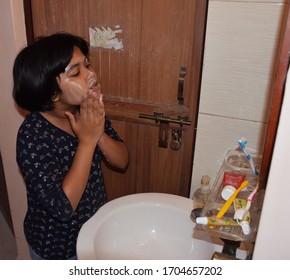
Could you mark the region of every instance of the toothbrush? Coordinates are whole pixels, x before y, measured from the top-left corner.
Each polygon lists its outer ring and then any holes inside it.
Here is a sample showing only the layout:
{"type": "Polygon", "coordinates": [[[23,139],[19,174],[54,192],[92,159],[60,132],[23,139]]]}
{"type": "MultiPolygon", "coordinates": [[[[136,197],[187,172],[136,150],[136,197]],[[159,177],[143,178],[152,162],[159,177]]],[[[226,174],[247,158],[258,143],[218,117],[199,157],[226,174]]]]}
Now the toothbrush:
{"type": "Polygon", "coordinates": [[[247,199],[247,203],[246,207],[242,209],[242,208],[237,210],[234,215],[234,219],[237,220],[243,220],[249,210],[251,206],[251,204],[255,197],[259,188],[259,183],[257,183],[255,188],[252,192],[247,199]]]}
{"type": "Polygon", "coordinates": [[[223,216],[231,205],[234,200],[240,191],[245,188],[248,184],[248,182],[247,180],[243,182],[240,186],[231,196],[222,207],[216,216],[218,218],[222,218],[223,216]]]}
{"type": "Polygon", "coordinates": [[[239,145],[243,152],[247,158],[250,164],[250,166],[254,175],[254,176],[258,176],[258,172],[254,164],[254,162],[252,157],[248,152],[247,154],[246,148],[247,140],[245,138],[241,138],[238,142],[239,145]]]}

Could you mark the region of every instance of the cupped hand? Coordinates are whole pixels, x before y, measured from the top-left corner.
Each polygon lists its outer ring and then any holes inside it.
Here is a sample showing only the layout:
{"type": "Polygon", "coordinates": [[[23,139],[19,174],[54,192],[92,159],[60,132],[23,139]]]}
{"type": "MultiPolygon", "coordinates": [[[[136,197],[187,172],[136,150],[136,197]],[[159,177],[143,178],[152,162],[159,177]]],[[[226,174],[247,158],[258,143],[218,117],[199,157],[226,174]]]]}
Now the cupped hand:
{"type": "Polygon", "coordinates": [[[86,144],[92,144],[96,145],[98,141],[102,136],[104,132],[105,114],[105,110],[103,100],[103,95],[92,91],[90,91],[83,96],[83,99],[80,105],[80,109],[74,114],[67,112],[64,114],[67,116],[72,129],[79,141],[79,142],[86,144]]]}

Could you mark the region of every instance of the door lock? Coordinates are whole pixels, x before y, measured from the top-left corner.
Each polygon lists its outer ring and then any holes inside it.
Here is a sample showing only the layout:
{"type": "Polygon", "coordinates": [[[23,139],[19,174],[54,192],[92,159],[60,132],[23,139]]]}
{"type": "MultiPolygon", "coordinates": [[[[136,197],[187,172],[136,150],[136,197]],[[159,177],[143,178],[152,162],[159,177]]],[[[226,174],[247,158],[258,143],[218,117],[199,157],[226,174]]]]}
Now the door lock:
{"type": "Polygon", "coordinates": [[[178,151],[181,147],[181,141],[182,131],[179,129],[172,129],[172,139],[170,145],[171,149],[175,151],[178,151]]]}

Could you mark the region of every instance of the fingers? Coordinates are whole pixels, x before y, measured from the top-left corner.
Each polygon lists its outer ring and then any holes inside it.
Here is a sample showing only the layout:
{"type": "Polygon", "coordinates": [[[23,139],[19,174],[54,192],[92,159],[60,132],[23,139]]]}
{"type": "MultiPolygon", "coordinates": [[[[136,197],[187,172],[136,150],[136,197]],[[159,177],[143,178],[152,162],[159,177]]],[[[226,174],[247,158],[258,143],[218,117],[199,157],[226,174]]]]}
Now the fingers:
{"type": "Polygon", "coordinates": [[[65,112],[66,117],[67,117],[72,128],[72,130],[75,126],[75,122],[76,122],[75,118],[73,114],[67,111],[68,112],[65,112]]]}
{"type": "Polygon", "coordinates": [[[93,98],[92,109],[93,107],[94,114],[97,114],[98,112],[99,103],[98,101],[99,97],[98,96],[100,95],[96,94],[95,95],[93,98]]]}
{"type": "Polygon", "coordinates": [[[85,93],[83,96],[83,99],[80,105],[80,116],[82,117],[86,117],[90,115],[94,115],[95,111],[97,111],[97,95],[96,93],[92,91],[88,91],[86,95],[85,93]]]}
{"type": "Polygon", "coordinates": [[[74,116],[71,112],[65,112],[73,131],[80,141],[93,141],[98,140],[103,133],[104,129],[104,122],[105,112],[103,99],[103,95],[99,93],[93,91],[89,91],[88,93],[84,95],[80,107],[79,112],[76,112],[74,116]]]}
{"type": "Polygon", "coordinates": [[[105,111],[103,99],[103,94],[100,94],[98,101],[98,106],[99,104],[98,109],[98,111],[99,115],[104,116],[105,116],[105,111]]]}
{"type": "Polygon", "coordinates": [[[88,107],[87,101],[88,97],[87,93],[86,95],[85,93],[83,96],[83,99],[80,105],[80,115],[83,116],[87,115],[88,107]]]}
{"type": "Polygon", "coordinates": [[[80,105],[80,115],[81,119],[83,116],[84,118],[89,116],[93,117],[94,116],[99,116],[104,117],[105,115],[105,111],[103,99],[103,94],[94,92],[95,91],[88,91],[88,93],[83,96],[83,99],[80,105]]]}

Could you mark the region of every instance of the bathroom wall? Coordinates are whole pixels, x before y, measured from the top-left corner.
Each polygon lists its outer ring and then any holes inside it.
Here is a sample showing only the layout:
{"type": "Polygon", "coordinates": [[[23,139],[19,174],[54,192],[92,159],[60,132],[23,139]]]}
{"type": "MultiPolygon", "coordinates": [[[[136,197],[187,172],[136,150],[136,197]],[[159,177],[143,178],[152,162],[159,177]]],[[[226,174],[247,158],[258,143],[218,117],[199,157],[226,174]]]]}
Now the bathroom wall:
{"type": "Polygon", "coordinates": [[[21,176],[18,170],[15,160],[15,148],[16,134],[19,126],[23,119],[16,109],[11,96],[12,88],[12,68],[15,56],[19,49],[26,44],[24,17],[23,9],[22,5],[23,1],[15,0],[1,0],[0,21],[0,36],[1,40],[0,49],[0,85],[1,91],[0,114],[0,147],[4,168],[5,176],[11,211],[18,252],[18,259],[28,259],[29,255],[23,231],[23,220],[26,209],[26,200],[25,187],[21,176]]]}
{"type": "Polygon", "coordinates": [[[202,175],[206,174],[211,177],[213,182],[221,165],[227,149],[237,146],[237,141],[243,136],[248,140],[248,146],[260,152],[263,150],[265,136],[268,119],[268,112],[271,96],[274,65],[277,55],[277,49],[279,42],[281,25],[288,0],[209,0],[209,6],[206,38],[200,104],[198,118],[197,134],[192,176],[191,197],[195,189],[199,187],[202,175]]]}

